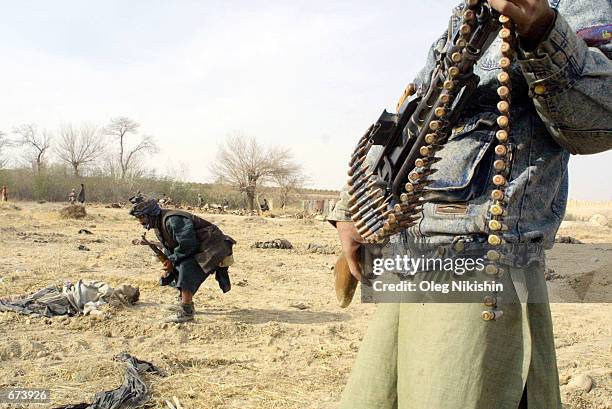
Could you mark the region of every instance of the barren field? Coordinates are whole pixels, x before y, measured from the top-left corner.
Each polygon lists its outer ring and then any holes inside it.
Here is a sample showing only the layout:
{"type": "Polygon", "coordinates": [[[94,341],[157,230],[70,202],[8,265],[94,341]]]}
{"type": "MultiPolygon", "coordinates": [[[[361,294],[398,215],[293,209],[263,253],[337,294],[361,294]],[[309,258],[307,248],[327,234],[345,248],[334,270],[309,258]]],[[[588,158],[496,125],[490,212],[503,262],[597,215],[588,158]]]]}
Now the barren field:
{"type": "MultiPolygon", "coordinates": [[[[82,220],[60,219],[61,204],[10,203],[0,205],[0,297],[28,294],[54,283],[84,278],[104,281],[115,287],[124,282],[141,288],[141,299],[134,307],[108,308],[102,316],[34,318],[14,313],[0,313],[0,389],[12,386],[50,388],[53,404],[28,407],[51,407],[61,404],[91,402],[95,392],[114,389],[123,382],[124,365],[111,359],[123,351],[161,367],[167,376],[147,375],[145,379],[152,389],[152,400],[146,408],[165,408],[164,401],[177,397],[185,409],[232,408],[335,408],[375,306],[356,303],[344,311],[336,306],[331,271],[336,255],[307,252],[308,243],[327,245],[338,252],[336,233],[326,222],[308,219],[245,217],[229,215],[203,215],[239,241],[235,248],[236,264],[230,269],[233,287],[229,294],[222,294],[213,278],[209,278],[195,298],[197,314],[195,323],[185,325],[163,324],[163,320],[169,313],[165,308],[176,302],[176,290],[158,286],[159,264],[147,247],[131,245],[131,240],[140,236],[143,228],[128,216],[126,209],[110,209],[95,205],[87,207],[88,216],[82,220]],[[292,250],[250,248],[254,242],[284,237],[294,245],[292,250]],[[89,229],[93,235],[77,234],[80,229],[89,229]],[[78,250],[82,244],[89,250],[78,250]]],[[[566,409],[612,408],[612,306],[600,304],[552,304],[563,402],[566,409]],[[593,388],[588,392],[575,385],[583,374],[593,379],[593,388]]],[[[550,283],[554,291],[580,291],[587,283],[601,295],[608,291],[610,268],[612,229],[582,221],[565,222],[561,233],[592,244],[558,244],[548,255],[556,276],[550,283]]]]}

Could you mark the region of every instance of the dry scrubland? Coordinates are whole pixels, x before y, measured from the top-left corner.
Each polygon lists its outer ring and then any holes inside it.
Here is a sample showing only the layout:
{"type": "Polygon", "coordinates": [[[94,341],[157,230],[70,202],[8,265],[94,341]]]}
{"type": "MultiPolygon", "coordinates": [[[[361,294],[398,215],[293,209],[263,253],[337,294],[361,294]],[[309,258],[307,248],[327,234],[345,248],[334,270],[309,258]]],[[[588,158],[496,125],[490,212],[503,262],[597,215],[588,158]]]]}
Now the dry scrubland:
{"type": "MultiPolygon", "coordinates": [[[[108,310],[104,317],[36,318],[0,312],[0,388],[12,385],[51,388],[54,404],[91,401],[94,393],[115,388],[122,383],[124,366],[111,358],[124,350],[167,371],[167,377],[146,375],[154,396],[148,408],[162,408],[164,399],[179,397],[185,409],[229,408],[335,408],[374,306],[357,303],[345,311],[337,308],[332,289],[332,265],[336,256],[307,253],[308,243],[326,244],[338,251],[335,231],[323,221],[214,215],[204,215],[239,241],[235,251],[236,265],[232,268],[233,290],[224,296],[211,278],[196,296],[197,320],[193,325],[165,325],[161,322],[177,293],[157,286],[158,264],[147,248],[129,244],[143,232],[139,225],[128,217],[126,210],[89,206],[85,220],[64,220],[59,217],[60,204],[17,203],[0,205],[0,297],[28,293],[58,281],[85,278],[103,280],[114,286],[124,282],[139,286],[142,300],[134,307],[108,310]],[[295,250],[251,249],[253,242],[283,237],[294,244],[295,250]],[[78,235],[81,228],[92,230],[93,235],[78,235]],[[76,250],[81,243],[91,251],[76,250]]],[[[556,304],[552,306],[563,400],[567,409],[611,408],[612,376],[611,312],[610,304],[556,304]],[[572,387],[572,379],[586,373],[594,379],[594,388],[588,393],[572,387]]],[[[573,254],[580,260],[581,245],[560,245],[551,254],[555,270],[565,280],[597,268],[610,253],[610,246],[598,245],[602,257],[580,263],[578,268],[564,268],[563,258],[573,254]]],[[[579,226],[564,226],[564,232],[587,242],[611,243],[612,229],[581,222],[579,226]]]]}

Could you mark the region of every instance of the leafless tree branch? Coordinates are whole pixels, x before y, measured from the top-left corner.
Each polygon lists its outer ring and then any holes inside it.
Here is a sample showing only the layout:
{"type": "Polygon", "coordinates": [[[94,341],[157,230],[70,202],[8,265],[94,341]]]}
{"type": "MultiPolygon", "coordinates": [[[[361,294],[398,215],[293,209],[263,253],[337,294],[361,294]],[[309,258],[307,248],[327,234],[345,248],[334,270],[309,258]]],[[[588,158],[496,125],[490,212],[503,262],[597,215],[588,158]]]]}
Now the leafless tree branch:
{"type": "Polygon", "coordinates": [[[47,154],[51,145],[53,134],[46,130],[40,132],[35,124],[23,124],[13,129],[13,133],[18,134],[17,144],[28,147],[32,152],[29,158],[33,158],[33,162],[35,163],[37,173],[41,172],[45,164],[47,154]]]}
{"type": "Polygon", "coordinates": [[[61,160],[71,165],[75,176],[80,177],[80,168],[86,164],[95,161],[104,152],[104,141],[98,128],[89,124],[82,124],[78,128],[72,124],[65,124],[60,129],[59,133],[60,139],[56,148],[56,153],[61,160]]]}
{"type": "Polygon", "coordinates": [[[265,149],[254,137],[247,137],[240,133],[236,133],[227,137],[225,141],[219,148],[215,161],[210,167],[212,173],[217,179],[225,181],[246,194],[249,207],[253,211],[258,186],[277,177],[292,174],[292,169],[302,169],[292,162],[292,155],[288,149],[274,148],[265,149]]]}
{"type": "Polygon", "coordinates": [[[129,175],[134,173],[137,164],[140,158],[146,154],[153,154],[158,152],[158,147],[153,137],[148,135],[144,135],[134,144],[129,144],[127,140],[130,135],[137,137],[140,124],[133,120],[127,117],[118,117],[112,119],[109,125],[105,128],[104,133],[116,139],[119,145],[118,162],[120,169],[120,178],[124,179],[129,175]]]}

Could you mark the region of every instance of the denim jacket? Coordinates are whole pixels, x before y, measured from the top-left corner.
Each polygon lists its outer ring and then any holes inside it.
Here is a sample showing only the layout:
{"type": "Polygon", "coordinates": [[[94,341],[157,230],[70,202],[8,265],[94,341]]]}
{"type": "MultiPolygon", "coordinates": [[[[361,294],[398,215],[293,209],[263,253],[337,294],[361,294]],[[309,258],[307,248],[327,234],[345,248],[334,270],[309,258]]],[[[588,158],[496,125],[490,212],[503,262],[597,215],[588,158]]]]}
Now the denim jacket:
{"type": "MultiPolygon", "coordinates": [[[[512,152],[511,171],[506,194],[508,215],[503,218],[508,227],[503,239],[509,243],[538,243],[550,247],[564,215],[568,192],[568,175],[567,166],[570,154],[592,154],[612,148],[612,125],[610,121],[612,110],[612,28],[612,8],[608,0],[552,0],[551,5],[556,11],[556,20],[535,50],[527,51],[518,46],[517,57],[511,70],[512,89],[510,144],[512,152]],[[592,29],[602,37],[593,38],[592,29]]],[[[435,243],[448,243],[459,237],[486,238],[490,191],[494,188],[492,182],[497,109],[496,110],[500,51],[500,40],[496,39],[473,68],[481,80],[443,149],[436,154],[442,159],[433,166],[439,170],[433,175],[434,183],[429,186],[431,200],[424,205],[420,222],[406,231],[407,235],[417,240],[435,243]]],[[[436,54],[447,44],[448,31],[432,46],[425,66],[414,81],[420,89],[426,89],[429,74],[434,66],[436,54]]],[[[328,219],[333,222],[351,220],[347,205],[348,195],[344,188],[340,200],[328,219]]],[[[455,9],[449,25],[450,32],[458,25],[461,6],[455,9]]]]}

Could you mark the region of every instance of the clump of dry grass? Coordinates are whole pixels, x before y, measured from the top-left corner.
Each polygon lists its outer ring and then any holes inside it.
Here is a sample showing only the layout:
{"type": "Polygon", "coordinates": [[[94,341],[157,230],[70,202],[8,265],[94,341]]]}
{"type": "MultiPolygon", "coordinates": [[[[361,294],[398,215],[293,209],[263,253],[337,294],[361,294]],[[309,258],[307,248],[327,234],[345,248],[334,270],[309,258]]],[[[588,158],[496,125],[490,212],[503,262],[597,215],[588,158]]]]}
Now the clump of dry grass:
{"type": "Polygon", "coordinates": [[[84,206],[80,205],[70,205],[60,210],[60,217],[67,219],[82,219],[86,217],[87,213],[84,206]]]}

